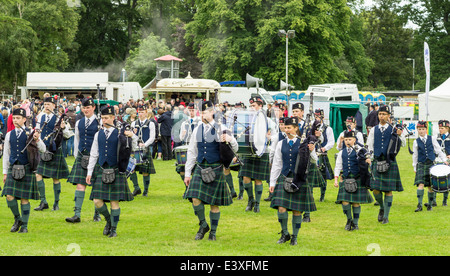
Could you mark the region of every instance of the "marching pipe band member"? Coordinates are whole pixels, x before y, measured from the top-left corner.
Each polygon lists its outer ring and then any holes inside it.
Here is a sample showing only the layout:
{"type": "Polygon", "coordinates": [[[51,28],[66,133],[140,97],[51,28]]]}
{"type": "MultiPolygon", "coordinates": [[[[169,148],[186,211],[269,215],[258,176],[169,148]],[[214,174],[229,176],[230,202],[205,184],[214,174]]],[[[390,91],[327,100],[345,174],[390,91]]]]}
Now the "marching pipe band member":
{"type": "MultiPolygon", "coordinates": [[[[26,111],[21,108],[17,108],[12,113],[12,117],[15,128],[6,134],[3,151],[3,179],[4,187],[2,192],[2,196],[6,196],[7,204],[14,216],[14,223],[10,232],[28,233],[28,224],[30,213],[30,205],[29,200],[39,200],[39,194],[37,189],[36,176],[31,170],[27,151],[21,152],[27,145],[28,136],[26,135],[31,130],[24,127],[26,120],[26,111]],[[19,169],[23,166],[22,174],[13,173],[13,170],[19,169]],[[21,212],[19,212],[18,201],[20,198],[21,206],[21,212]]],[[[46,148],[44,143],[40,138],[40,133],[35,131],[32,139],[35,139],[39,152],[45,152],[46,148]]]]}
{"type": "MultiPolygon", "coordinates": [[[[68,222],[75,223],[81,222],[81,211],[85,196],[87,186],[92,186],[86,183],[87,169],[89,157],[95,134],[97,133],[100,127],[100,123],[96,117],[95,112],[96,107],[93,98],[84,98],[82,101],[82,110],[84,117],[77,121],[75,125],[74,150],[74,155],[75,161],[68,177],[67,182],[71,183],[76,186],[74,198],[75,205],[74,208],[74,216],[64,219],[68,222]]],[[[99,213],[94,211],[94,221],[100,221],[101,219],[99,213]]]]}
{"type": "Polygon", "coordinates": [[[446,154],[441,149],[436,138],[427,134],[427,122],[423,121],[419,121],[417,124],[418,137],[413,144],[413,166],[415,173],[415,181],[414,183],[417,187],[417,192],[418,204],[415,212],[423,211],[422,204],[424,193],[424,187],[428,187],[428,201],[427,210],[432,211],[432,204],[436,193],[432,190],[430,178],[430,169],[435,163],[436,155],[448,165],[446,154]]]}
{"type": "MultiPolygon", "coordinates": [[[[119,130],[114,125],[115,115],[113,107],[107,106],[101,110],[101,116],[103,127],[95,134],[90,154],[86,183],[92,185],[92,189],[90,199],[93,200],[95,207],[99,213],[103,215],[106,221],[106,224],[103,231],[103,235],[109,235],[109,237],[117,237],[117,228],[121,211],[119,204],[120,201],[133,201],[133,196],[129,188],[126,175],[118,172],[119,148],[119,130]],[[111,212],[109,212],[105,202],[110,202],[111,208],[111,212]]],[[[132,147],[136,147],[137,137],[132,131],[127,130],[123,133],[128,137],[132,137],[132,147]]]]}
{"type": "MultiPolygon", "coordinates": [[[[50,161],[44,161],[41,157],[36,173],[36,178],[41,201],[39,206],[33,210],[40,211],[49,208],[46,198],[45,185],[44,178],[53,178],[54,202],[52,210],[59,210],[59,202],[61,190],[61,186],[60,179],[68,178],[69,172],[67,164],[62,152],[62,147],[60,146],[53,155],[50,161]]],[[[55,97],[46,97],[44,100],[44,112],[40,114],[37,120],[38,123],[36,128],[41,130],[41,138],[44,142],[47,148],[46,154],[48,155],[50,151],[49,149],[55,145],[50,143],[52,139],[43,139],[53,132],[56,127],[62,127],[64,137],[70,137],[70,131],[65,127],[65,123],[63,120],[60,126],[57,126],[57,117],[54,113],[56,106],[56,101],[55,97]]]]}
{"type": "MultiPolygon", "coordinates": [[[[446,160],[450,159],[450,122],[447,120],[440,120],[438,123],[439,129],[439,133],[437,136],[437,140],[440,146],[442,151],[446,154],[446,160]]],[[[448,195],[449,193],[448,191],[443,193],[443,200],[442,204],[443,206],[447,206],[448,195]]],[[[436,195],[433,202],[433,206],[437,206],[436,201],[436,195]]]]}
{"type": "Polygon", "coordinates": [[[330,163],[327,152],[334,147],[334,133],[332,128],[326,125],[323,120],[324,118],[324,113],[323,109],[316,109],[314,115],[316,120],[320,121],[319,130],[316,130],[315,137],[319,137],[319,143],[316,144],[317,150],[319,154],[319,169],[324,180],[324,185],[320,186],[321,194],[319,202],[324,202],[325,193],[327,188],[327,180],[333,180],[333,169],[330,163]]]}
{"type": "Polygon", "coordinates": [[[144,187],[143,196],[147,196],[150,182],[150,174],[155,174],[156,172],[154,165],[150,148],[155,140],[155,127],[156,129],[155,123],[148,118],[146,105],[139,105],[138,108],[138,119],[131,123],[131,129],[133,129],[138,141],[138,147],[133,149],[135,151],[143,151],[144,156],[141,156],[143,162],[143,164],[136,165],[135,171],[131,173],[130,178],[132,180],[134,188],[133,195],[134,196],[141,194],[141,190],[139,184],[136,172],[138,172],[143,175],[143,185],[144,187]]]}
{"type": "MultiPolygon", "coordinates": [[[[346,231],[358,230],[359,228],[358,224],[361,210],[361,204],[374,202],[367,188],[362,185],[360,169],[357,152],[362,149],[356,145],[356,131],[349,129],[344,132],[344,148],[339,152],[336,160],[334,177],[335,181],[334,186],[339,189],[336,203],[341,203],[343,211],[347,218],[347,222],[345,228],[346,231]],[[356,191],[347,189],[345,181],[356,181],[356,191]],[[339,177],[342,170],[342,181],[339,183],[339,177]]],[[[369,163],[366,159],[363,161],[369,163]]]]}
{"type": "Polygon", "coordinates": [[[201,240],[210,229],[205,217],[205,209],[204,205],[210,205],[210,218],[211,230],[208,240],[216,240],[216,233],[220,217],[220,206],[228,206],[232,204],[232,199],[224,175],[222,161],[220,157],[220,142],[227,142],[235,153],[238,149],[238,145],[236,140],[233,136],[223,133],[227,131],[226,127],[222,124],[220,126],[214,120],[214,105],[209,101],[205,101],[200,104],[202,122],[197,125],[192,134],[189,144],[185,173],[185,182],[187,189],[183,198],[192,200],[192,204],[195,214],[198,218],[200,226],[194,240],[201,240]]]}
{"type": "MultiPolygon", "coordinates": [[[[242,200],[245,189],[243,183],[243,177],[241,174],[241,169],[242,165],[239,164],[239,165],[232,168],[232,170],[234,170],[238,171],[239,192],[238,197],[237,195],[237,200],[242,200]]],[[[245,105],[241,102],[235,104],[235,109],[240,110],[244,110],[246,109],[245,105]]],[[[236,161],[235,159],[234,161],[236,161]]]]}
{"type": "Polygon", "coordinates": [[[303,135],[303,131],[305,128],[305,122],[303,118],[304,116],[304,104],[302,103],[294,103],[292,106],[292,116],[299,118],[299,123],[298,121],[299,127],[299,136],[301,136],[303,135]]]}
{"type": "MultiPolygon", "coordinates": [[[[256,213],[260,213],[260,201],[262,196],[263,188],[262,181],[269,181],[270,177],[269,154],[265,152],[261,157],[255,156],[245,156],[241,159],[244,164],[241,168],[240,175],[243,176],[243,182],[244,188],[247,193],[248,197],[248,203],[245,211],[252,211],[256,213]],[[255,193],[253,193],[252,179],[255,183],[255,188],[254,186],[255,193]]],[[[256,96],[249,99],[250,107],[252,110],[257,111],[261,110],[263,106],[263,101],[260,96],[256,96]]]]}
{"type": "MultiPolygon", "coordinates": [[[[277,243],[281,244],[291,240],[290,245],[296,245],[298,233],[301,227],[302,219],[302,212],[309,212],[316,211],[313,195],[313,188],[311,184],[303,185],[300,189],[295,192],[289,192],[284,189],[284,183],[286,179],[293,177],[296,166],[297,156],[301,141],[297,136],[298,128],[298,117],[285,118],[285,128],[286,138],[278,142],[275,152],[270,175],[270,192],[274,194],[270,204],[271,208],[278,209],[278,220],[281,226],[281,236],[277,243]],[[288,211],[293,211],[292,224],[292,237],[288,232],[288,211]]],[[[316,164],[317,158],[313,144],[309,144],[308,147],[311,153],[310,158],[311,165],[316,164]]]]}
{"type": "MultiPolygon", "coordinates": [[[[379,108],[378,112],[379,124],[373,127],[370,132],[367,141],[368,148],[370,152],[373,152],[373,162],[369,159],[371,163],[373,176],[370,181],[370,185],[376,200],[379,204],[380,208],[378,216],[378,221],[384,224],[390,223],[388,219],[393,200],[393,191],[402,192],[403,188],[397,163],[395,159],[396,158],[390,159],[389,145],[393,134],[393,126],[389,125],[390,107],[385,105],[379,108]],[[385,196],[383,201],[383,192],[385,196]]],[[[407,144],[405,138],[402,134],[402,130],[396,128],[396,135],[398,136],[397,143],[401,143],[402,148],[407,144]]]]}
{"type": "Polygon", "coordinates": [[[346,125],[347,129],[343,131],[342,131],[337,140],[336,147],[338,151],[339,151],[344,148],[345,148],[344,137],[344,135],[345,131],[350,130],[354,131],[356,134],[356,143],[360,145],[364,145],[364,138],[362,132],[356,130],[356,120],[354,117],[350,116],[346,118],[346,125]]]}

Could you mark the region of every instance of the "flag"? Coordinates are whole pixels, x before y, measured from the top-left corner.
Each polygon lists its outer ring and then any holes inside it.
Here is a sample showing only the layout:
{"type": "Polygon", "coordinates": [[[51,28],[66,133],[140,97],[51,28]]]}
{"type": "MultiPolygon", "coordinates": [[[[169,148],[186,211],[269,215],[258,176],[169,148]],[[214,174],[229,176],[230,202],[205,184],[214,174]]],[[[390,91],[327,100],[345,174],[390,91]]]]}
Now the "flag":
{"type": "Polygon", "coordinates": [[[426,97],[426,120],[428,121],[429,112],[428,105],[428,101],[430,86],[430,51],[427,42],[424,42],[424,59],[426,75],[426,85],[425,89],[426,97]]]}

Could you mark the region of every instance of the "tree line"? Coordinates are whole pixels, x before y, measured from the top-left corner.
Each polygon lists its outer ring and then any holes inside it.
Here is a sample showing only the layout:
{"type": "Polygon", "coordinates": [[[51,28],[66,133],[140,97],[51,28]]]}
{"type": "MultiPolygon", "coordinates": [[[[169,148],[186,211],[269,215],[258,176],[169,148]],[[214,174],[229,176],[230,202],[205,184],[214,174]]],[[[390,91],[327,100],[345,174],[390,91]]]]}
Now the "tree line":
{"type": "Polygon", "coordinates": [[[183,59],[180,72],[182,78],[190,72],[193,77],[214,79],[218,81],[244,80],[247,73],[264,80],[264,87],[269,90],[278,90],[280,81],[285,79],[286,39],[277,35],[280,30],[295,30],[295,37],[288,39],[289,54],[288,65],[289,83],[299,90],[304,90],[311,84],[348,82],[357,84],[360,90],[411,90],[413,82],[416,90],[424,91],[426,78],[423,63],[423,43],[428,42],[431,54],[431,90],[449,78],[450,66],[450,25],[449,20],[450,4],[448,0],[375,0],[372,7],[365,7],[362,0],[138,0],[0,0],[0,90],[9,93],[26,82],[26,72],[57,72],[108,71],[112,82],[120,80],[122,68],[127,70],[128,81],[138,81],[143,87],[156,76],[156,65],[154,59],[162,55],[171,54],[183,59]],[[415,73],[411,60],[415,60],[415,73]]]}

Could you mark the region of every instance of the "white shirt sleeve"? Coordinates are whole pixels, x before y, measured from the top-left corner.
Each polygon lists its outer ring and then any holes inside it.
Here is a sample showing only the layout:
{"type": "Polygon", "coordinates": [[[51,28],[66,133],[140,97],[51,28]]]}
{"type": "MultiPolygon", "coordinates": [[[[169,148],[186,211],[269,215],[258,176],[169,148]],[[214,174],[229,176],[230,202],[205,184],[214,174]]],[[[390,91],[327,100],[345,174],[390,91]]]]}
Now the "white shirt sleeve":
{"type": "Polygon", "coordinates": [[[270,186],[273,187],[276,185],[277,180],[280,175],[283,166],[282,155],[281,151],[282,143],[283,142],[279,141],[276,146],[272,164],[272,166],[270,174],[270,186]]]}
{"type": "Polygon", "coordinates": [[[92,176],[92,174],[99,157],[98,138],[98,131],[94,136],[93,144],[92,144],[91,148],[87,175],[92,176]]]}
{"type": "Polygon", "coordinates": [[[412,164],[413,166],[414,172],[416,172],[416,167],[418,160],[418,149],[417,140],[415,139],[413,143],[413,154],[412,158],[413,162],[412,164]]]}
{"type": "Polygon", "coordinates": [[[80,138],[79,135],[79,128],[78,130],[79,119],[75,124],[75,129],[74,133],[75,133],[74,137],[73,154],[75,159],[77,158],[78,152],[78,147],[80,138]]]}
{"type": "Polygon", "coordinates": [[[10,164],[9,163],[10,154],[11,150],[10,145],[10,139],[11,131],[10,131],[6,134],[3,147],[3,174],[7,174],[8,170],[10,164]]]}
{"type": "Polygon", "coordinates": [[[192,170],[195,164],[195,160],[196,160],[198,155],[197,140],[196,138],[198,129],[201,124],[198,124],[194,129],[192,133],[192,135],[189,142],[186,160],[185,169],[185,177],[191,177],[192,170]]]}
{"type": "Polygon", "coordinates": [[[339,177],[341,171],[343,167],[342,158],[342,149],[338,154],[338,156],[337,156],[335,165],[334,174],[335,177],[339,177]]]}

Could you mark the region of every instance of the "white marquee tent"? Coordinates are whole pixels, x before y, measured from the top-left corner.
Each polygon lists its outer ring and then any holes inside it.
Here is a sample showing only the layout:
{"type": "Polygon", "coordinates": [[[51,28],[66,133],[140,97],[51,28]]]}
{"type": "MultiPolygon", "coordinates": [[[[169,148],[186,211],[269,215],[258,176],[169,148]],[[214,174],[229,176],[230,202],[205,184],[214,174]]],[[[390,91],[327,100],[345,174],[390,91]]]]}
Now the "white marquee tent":
{"type": "MultiPolygon", "coordinates": [[[[429,91],[428,102],[428,110],[429,112],[428,121],[434,122],[438,122],[440,120],[445,119],[450,120],[450,77],[445,82],[433,90],[429,91]]],[[[418,95],[419,101],[419,120],[427,120],[426,95],[425,93],[418,95]]]]}

